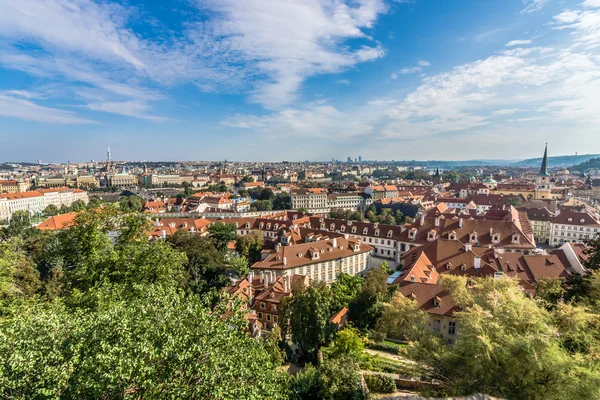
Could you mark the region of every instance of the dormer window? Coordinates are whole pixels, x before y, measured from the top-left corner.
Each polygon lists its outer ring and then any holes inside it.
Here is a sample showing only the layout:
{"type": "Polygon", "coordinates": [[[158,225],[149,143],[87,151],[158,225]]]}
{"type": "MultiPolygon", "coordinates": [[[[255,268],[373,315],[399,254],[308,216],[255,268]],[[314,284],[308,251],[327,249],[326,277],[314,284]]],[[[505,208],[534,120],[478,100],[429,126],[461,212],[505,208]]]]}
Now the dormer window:
{"type": "Polygon", "coordinates": [[[263,229],[264,225],[264,223],[262,222],[260,222],[259,227],[259,229],[263,229]]]}
{"type": "Polygon", "coordinates": [[[574,220],[572,218],[568,218],[568,222],[572,222],[574,220]]]}
{"type": "Polygon", "coordinates": [[[411,283],[414,283],[415,281],[415,276],[413,275],[411,275],[410,280],[411,283]]]}
{"type": "Polygon", "coordinates": [[[250,228],[250,224],[248,221],[245,225],[245,229],[249,229],[250,228]]]}
{"type": "Polygon", "coordinates": [[[392,237],[393,233],[392,229],[391,231],[390,229],[387,234],[387,237],[390,238],[392,237]]]}
{"type": "Polygon", "coordinates": [[[410,237],[408,238],[413,240],[416,239],[416,235],[417,231],[416,229],[411,229],[409,232],[408,236],[410,237]]]}
{"type": "Polygon", "coordinates": [[[448,262],[446,265],[446,269],[449,270],[451,270],[453,265],[451,262],[448,262]]]}
{"type": "Polygon", "coordinates": [[[303,255],[302,253],[297,253],[297,255],[300,259],[303,255]]]}
{"type": "Polygon", "coordinates": [[[328,230],[333,231],[335,230],[335,224],[333,223],[330,224],[330,229],[328,230]]]}
{"type": "Polygon", "coordinates": [[[278,224],[274,224],[273,229],[276,230],[277,230],[279,225],[278,224]]]}
{"type": "Polygon", "coordinates": [[[266,230],[270,230],[271,226],[271,223],[267,223],[266,228],[266,230]]]}
{"type": "Polygon", "coordinates": [[[321,229],[325,229],[326,227],[325,223],[321,223],[320,227],[321,229]]]}
{"type": "Polygon", "coordinates": [[[476,232],[472,232],[469,236],[469,241],[472,242],[477,242],[478,238],[478,234],[476,232]]]}
{"type": "Polygon", "coordinates": [[[457,235],[454,231],[450,232],[448,236],[449,240],[457,240],[457,235]]]}
{"type": "Polygon", "coordinates": [[[463,262],[460,266],[461,271],[466,271],[467,267],[468,266],[464,263],[463,262]]]}
{"type": "Polygon", "coordinates": [[[368,229],[366,226],[363,230],[363,235],[367,235],[368,231],[368,229]]]}
{"type": "Polygon", "coordinates": [[[347,225],[350,225],[348,226],[352,225],[352,221],[350,220],[348,220],[347,223],[347,225]]]}
{"type": "Polygon", "coordinates": [[[374,233],[376,235],[374,236],[379,236],[380,232],[379,228],[378,230],[377,228],[374,233]]]}
{"type": "Polygon", "coordinates": [[[435,296],[433,300],[434,306],[436,307],[440,307],[441,303],[441,301],[440,297],[436,296],[435,296]]]}
{"type": "Polygon", "coordinates": [[[437,231],[436,230],[432,230],[428,232],[428,235],[427,240],[429,241],[433,241],[435,240],[437,235],[437,231]]]}
{"type": "Polygon", "coordinates": [[[499,243],[500,241],[500,234],[498,233],[494,233],[492,236],[492,243],[499,243]]]}
{"type": "Polygon", "coordinates": [[[585,219],[581,219],[580,222],[581,223],[585,223],[585,219]]]}
{"type": "Polygon", "coordinates": [[[518,243],[519,243],[519,235],[515,233],[515,234],[512,235],[511,239],[511,243],[515,244],[518,243]]]}
{"type": "Polygon", "coordinates": [[[346,227],[345,225],[341,225],[340,230],[342,232],[344,232],[346,227]]]}

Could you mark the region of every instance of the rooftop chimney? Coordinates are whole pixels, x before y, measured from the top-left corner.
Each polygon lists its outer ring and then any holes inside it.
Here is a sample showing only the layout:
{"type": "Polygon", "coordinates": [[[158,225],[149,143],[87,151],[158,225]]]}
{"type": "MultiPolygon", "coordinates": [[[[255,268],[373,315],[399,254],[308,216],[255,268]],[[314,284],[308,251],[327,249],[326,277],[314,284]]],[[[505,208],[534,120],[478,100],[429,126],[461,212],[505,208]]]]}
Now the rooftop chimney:
{"type": "Polygon", "coordinates": [[[476,256],[474,260],[474,268],[478,270],[479,269],[481,268],[481,258],[478,256],[476,256]]]}
{"type": "Polygon", "coordinates": [[[337,238],[333,238],[332,243],[333,247],[336,248],[337,246],[337,238]]]}
{"type": "Polygon", "coordinates": [[[440,224],[440,218],[438,215],[435,219],[435,225],[437,228],[440,224]]]}
{"type": "Polygon", "coordinates": [[[462,228],[463,228],[463,218],[459,218],[459,227],[462,228]]]}
{"type": "Polygon", "coordinates": [[[161,237],[162,239],[166,239],[166,232],[167,231],[163,230],[161,232],[161,237]]]}
{"type": "Polygon", "coordinates": [[[425,221],[425,215],[423,214],[421,214],[420,219],[420,225],[423,226],[425,221]]]}
{"type": "Polygon", "coordinates": [[[287,264],[287,258],[285,257],[283,257],[283,265],[286,266],[287,264]]]}
{"type": "Polygon", "coordinates": [[[465,246],[465,251],[468,252],[472,250],[472,245],[470,243],[466,243],[465,246]]]}
{"type": "Polygon", "coordinates": [[[269,274],[267,274],[269,273],[265,274],[264,279],[264,287],[265,289],[268,288],[269,284],[269,274]]]}

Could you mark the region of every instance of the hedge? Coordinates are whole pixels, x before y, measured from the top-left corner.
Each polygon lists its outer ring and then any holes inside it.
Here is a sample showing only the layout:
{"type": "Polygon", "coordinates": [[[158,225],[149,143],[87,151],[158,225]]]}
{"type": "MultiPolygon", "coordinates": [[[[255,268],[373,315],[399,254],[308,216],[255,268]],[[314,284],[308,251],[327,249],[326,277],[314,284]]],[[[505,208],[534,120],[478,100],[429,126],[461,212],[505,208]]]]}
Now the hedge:
{"type": "Polygon", "coordinates": [[[396,384],[394,379],[388,376],[379,375],[375,375],[365,374],[364,377],[367,386],[371,392],[380,393],[391,393],[395,392],[396,388],[396,384]]]}

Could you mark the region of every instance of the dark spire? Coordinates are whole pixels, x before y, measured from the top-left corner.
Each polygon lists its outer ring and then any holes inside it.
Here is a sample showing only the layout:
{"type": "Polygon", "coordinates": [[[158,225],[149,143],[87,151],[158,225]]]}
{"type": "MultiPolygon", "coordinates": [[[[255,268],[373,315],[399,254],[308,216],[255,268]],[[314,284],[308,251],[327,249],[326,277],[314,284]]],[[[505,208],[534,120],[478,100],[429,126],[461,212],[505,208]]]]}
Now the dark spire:
{"type": "Polygon", "coordinates": [[[547,150],[547,142],[546,145],[544,154],[540,170],[539,176],[549,176],[548,169],[547,150]]]}
{"type": "Polygon", "coordinates": [[[435,176],[438,177],[440,176],[440,169],[438,165],[436,171],[435,176]]]}

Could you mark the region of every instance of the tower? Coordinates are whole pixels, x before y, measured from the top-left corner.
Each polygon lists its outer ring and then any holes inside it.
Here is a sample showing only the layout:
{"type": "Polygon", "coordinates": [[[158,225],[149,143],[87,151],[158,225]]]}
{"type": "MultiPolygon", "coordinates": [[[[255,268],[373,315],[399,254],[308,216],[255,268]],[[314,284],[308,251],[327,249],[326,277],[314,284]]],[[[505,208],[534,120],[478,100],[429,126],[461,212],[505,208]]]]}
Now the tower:
{"type": "Polygon", "coordinates": [[[547,142],[541,166],[540,171],[536,178],[536,185],[534,195],[534,199],[551,199],[551,193],[552,185],[550,181],[550,175],[548,172],[547,146],[547,142]]]}

